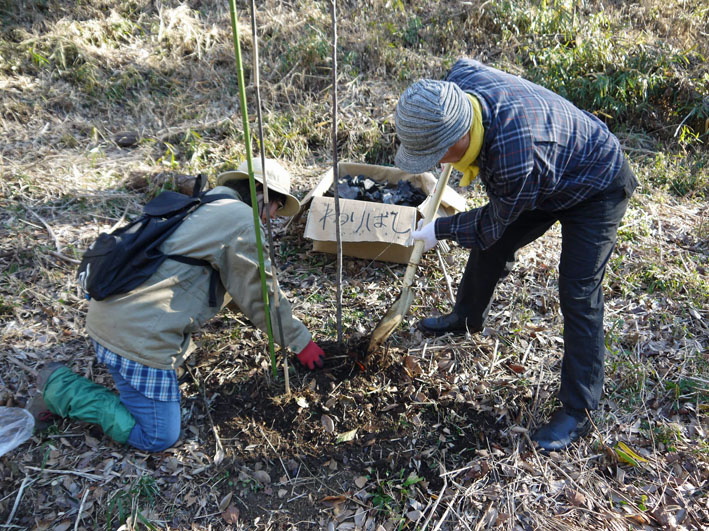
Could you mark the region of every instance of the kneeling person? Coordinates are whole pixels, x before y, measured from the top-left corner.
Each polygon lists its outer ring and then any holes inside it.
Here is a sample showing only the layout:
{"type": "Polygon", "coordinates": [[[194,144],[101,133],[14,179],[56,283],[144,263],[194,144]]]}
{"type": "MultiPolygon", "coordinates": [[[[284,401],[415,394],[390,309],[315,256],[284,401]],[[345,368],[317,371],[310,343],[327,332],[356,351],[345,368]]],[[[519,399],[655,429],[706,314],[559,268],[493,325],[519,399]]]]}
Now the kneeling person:
{"type": "MultiPolygon", "coordinates": [[[[120,395],[77,375],[64,366],[54,362],[39,372],[38,385],[47,408],[52,414],[98,424],[114,440],[147,451],[161,451],[173,445],[179,437],[181,420],[179,391],[176,371],[195,348],[191,335],[228,304],[240,310],[258,329],[267,330],[246,166],[244,162],[237,171],[227,172],[218,177],[218,186],[207,194],[227,194],[233,199],[220,199],[203,205],[188,216],[161,246],[161,252],[206,260],[218,273],[215,307],[209,304],[210,275],[208,269],[166,259],[149,279],[130,292],[90,302],[86,326],[96,351],[98,360],[107,366],[120,395]]],[[[273,326],[276,342],[297,352],[299,361],[311,369],[323,364],[324,353],[312,339],[306,327],[292,316],[290,302],[280,293],[278,315],[273,300],[270,262],[265,264],[273,324],[280,315],[283,337],[279,337],[279,327],[273,326]]],[[[277,215],[291,216],[299,211],[299,202],[290,193],[290,174],[274,160],[267,159],[266,163],[269,204],[263,204],[263,173],[259,160],[253,163],[261,222],[277,215]]]]}

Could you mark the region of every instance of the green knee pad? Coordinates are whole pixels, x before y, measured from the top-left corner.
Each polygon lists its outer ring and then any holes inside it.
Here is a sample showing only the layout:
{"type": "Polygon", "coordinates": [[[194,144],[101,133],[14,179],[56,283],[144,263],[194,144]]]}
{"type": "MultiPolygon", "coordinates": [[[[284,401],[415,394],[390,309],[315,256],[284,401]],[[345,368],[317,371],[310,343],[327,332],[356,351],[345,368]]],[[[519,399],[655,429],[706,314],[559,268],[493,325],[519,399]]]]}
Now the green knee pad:
{"type": "Polygon", "coordinates": [[[119,397],[108,389],[76,374],[65,367],[60,367],[51,374],[45,386],[43,396],[46,403],[51,412],[60,416],[100,425],[105,434],[117,442],[122,444],[126,442],[135,424],[135,418],[120,401],[119,397]]]}

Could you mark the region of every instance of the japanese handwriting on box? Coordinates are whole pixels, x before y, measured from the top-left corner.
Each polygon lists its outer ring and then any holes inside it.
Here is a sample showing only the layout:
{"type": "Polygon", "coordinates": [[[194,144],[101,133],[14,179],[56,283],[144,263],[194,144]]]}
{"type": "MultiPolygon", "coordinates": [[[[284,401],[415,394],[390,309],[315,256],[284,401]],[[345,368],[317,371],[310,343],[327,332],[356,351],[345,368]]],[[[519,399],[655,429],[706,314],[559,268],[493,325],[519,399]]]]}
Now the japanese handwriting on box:
{"type": "MultiPolygon", "coordinates": [[[[340,217],[340,225],[344,228],[349,229],[353,234],[362,235],[368,233],[378,232],[391,230],[394,234],[401,235],[411,233],[411,226],[407,227],[399,226],[399,213],[395,210],[383,210],[379,209],[375,212],[364,209],[358,210],[346,208],[341,208],[340,217]]],[[[334,204],[327,203],[318,221],[324,231],[329,224],[335,224],[335,215],[334,204]]]]}

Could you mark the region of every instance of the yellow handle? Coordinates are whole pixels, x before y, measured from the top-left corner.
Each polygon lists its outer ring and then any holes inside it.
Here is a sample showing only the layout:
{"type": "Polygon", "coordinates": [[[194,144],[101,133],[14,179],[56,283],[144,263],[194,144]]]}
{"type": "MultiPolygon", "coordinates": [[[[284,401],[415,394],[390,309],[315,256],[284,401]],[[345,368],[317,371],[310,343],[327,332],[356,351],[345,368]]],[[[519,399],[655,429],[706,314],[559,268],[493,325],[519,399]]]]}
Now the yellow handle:
{"type": "MultiPolygon", "coordinates": [[[[447,185],[452,169],[452,164],[447,164],[436,184],[436,186],[432,194],[432,199],[426,206],[424,213],[424,223],[422,227],[433,221],[436,213],[440,204],[443,193],[447,185]]],[[[406,288],[412,284],[414,275],[423,253],[424,240],[416,240],[408,266],[404,277],[403,284],[406,288]]]]}

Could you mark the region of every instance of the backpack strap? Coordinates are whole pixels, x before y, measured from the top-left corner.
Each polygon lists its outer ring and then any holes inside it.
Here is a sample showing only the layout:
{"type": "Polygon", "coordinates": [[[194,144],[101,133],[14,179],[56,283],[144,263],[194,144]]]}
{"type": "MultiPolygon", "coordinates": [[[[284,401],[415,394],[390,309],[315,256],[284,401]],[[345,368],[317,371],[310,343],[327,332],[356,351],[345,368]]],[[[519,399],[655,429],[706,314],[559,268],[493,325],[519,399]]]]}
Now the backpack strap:
{"type": "Polygon", "coordinates": [[[205,181],[205,177],[203,173],[199,173],[196,178],[194,184],[192,193],[192,197],[199,197],[201,193],[203,185],[205,181]]]}
{"type": "Polygon", "coordinates": [[[199,199],[201,204],[206,204],[215,201],[223,199],[232,199],[230,200],[238,201],[237,197],[227,194],[211,194],[207,195],[206,192],[199,195],[199,199]]]}
{"type": "Polygon", "coordinates": [[[179,255],[164,255],[168,258],[185,264],[199,266],[207,267],[211,269],[209,292],[209,307],[216,307],[216,284],[218,277],[218,273],[217,269],[213,268],[208,261],[187,256],[179,255]]]}
{"type": "MultiPolygon", "coordinates": [[[[219,275],[218,271],[206,260],[191,257],[187,256],[170,254],[165,256],[170,259],[190,265],[207,267],[211,270],[209,292],[209,307],[216,307],[216,286],[219,275]]],[[[227,194],[208,194],[205,192],[200,192],[202,175],[201,173],[197,178],[192,197],[183,196],[182,200],[186,206],[190,204],[198,206],[222,199],[229,199],[236,200],[236,198],[227,194]]]]}

